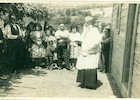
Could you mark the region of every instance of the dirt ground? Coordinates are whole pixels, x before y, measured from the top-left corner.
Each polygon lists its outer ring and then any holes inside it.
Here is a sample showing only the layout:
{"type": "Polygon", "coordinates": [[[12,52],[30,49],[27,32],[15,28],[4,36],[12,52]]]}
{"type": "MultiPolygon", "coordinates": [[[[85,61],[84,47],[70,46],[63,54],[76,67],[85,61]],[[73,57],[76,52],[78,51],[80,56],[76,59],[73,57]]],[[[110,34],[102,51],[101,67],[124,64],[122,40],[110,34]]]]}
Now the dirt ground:
{"type": "Polygon", "coordinates": [[[0,98],[3,97],[7,98],[8,97],[12,97],[16,98],[20,97],[27,98],[37,98],[35,97],[42,98],[120,98],[121,96],[119,91],[114,80],[110,74],[109,73],[107,74],[99,72],[98,73],[98,87],[96,90],[83,88],[78,87],[79,83],[76,82],[77,70],[69,71],[65,69],[59,70],[58,69],[54,70],[51,71],[44,68],[40,69],[34,69],[22,70],[21,73],[18,74],[14,76],[10,76],[4,75],[1,76],[0,85],[0,98]]]}

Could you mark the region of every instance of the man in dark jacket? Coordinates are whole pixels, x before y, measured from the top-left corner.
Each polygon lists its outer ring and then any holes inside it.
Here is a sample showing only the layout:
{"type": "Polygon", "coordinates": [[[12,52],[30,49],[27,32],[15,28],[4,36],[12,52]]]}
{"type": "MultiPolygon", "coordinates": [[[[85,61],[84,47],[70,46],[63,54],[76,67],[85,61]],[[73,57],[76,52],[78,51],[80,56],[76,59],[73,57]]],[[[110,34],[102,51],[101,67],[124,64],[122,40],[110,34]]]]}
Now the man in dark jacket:
{"type": "Polygon", "coordinates": [[[102,72],[108,73],[109,71],[109,58],[110,44],[110,38],[111,40],[110,35],[110,29],[109,28],[105,28],[104,33],[106,34],[102,37],[101,46],[101,54],[100,58],[101,56],[99,64],[99,70],[102,72]]]}

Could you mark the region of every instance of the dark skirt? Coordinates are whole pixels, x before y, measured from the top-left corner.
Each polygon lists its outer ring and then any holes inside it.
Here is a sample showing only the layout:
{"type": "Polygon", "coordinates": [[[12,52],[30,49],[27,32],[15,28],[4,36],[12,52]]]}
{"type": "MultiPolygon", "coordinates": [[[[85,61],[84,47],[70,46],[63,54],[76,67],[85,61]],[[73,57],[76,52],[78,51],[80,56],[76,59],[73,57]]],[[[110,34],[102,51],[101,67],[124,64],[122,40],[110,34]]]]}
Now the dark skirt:
{"type": "Polygon", "coordinates": [[[89,69],[85,70],[86,69],[82,70],[78,70],[77,78],[76,82],[80,82],[81,83],[81,87],[82,86],[93,88],[96,88],[97,86],[97,69],[89,69]]]}
{"type": "Polygon", "coordinates": [[[7,52],[9,59],[10,65],[15,67],[19,67],[23,66],[24,61],[24,57],[25,53],[24,55],[24,49],[25,49],[23,44],[21,40],[17,39],[13,40],[8,40],[8,45],[7,43],[8,52],[7,50],[8,54],[7,52]]]}

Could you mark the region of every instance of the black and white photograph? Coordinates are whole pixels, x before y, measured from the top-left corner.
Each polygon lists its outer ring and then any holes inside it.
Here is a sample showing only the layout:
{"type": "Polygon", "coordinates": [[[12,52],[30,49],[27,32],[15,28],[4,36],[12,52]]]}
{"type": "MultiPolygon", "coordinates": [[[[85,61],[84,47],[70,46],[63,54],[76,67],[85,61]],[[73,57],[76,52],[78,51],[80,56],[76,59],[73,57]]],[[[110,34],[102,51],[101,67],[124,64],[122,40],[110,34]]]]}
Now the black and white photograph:
{"type": "Polygon", "coordinates": [[[113,99],[132,98],[140,98],[140,28],[140,2],[131,2],[123,1],[125,2],[96,1],[76,0],[78,1],[62,0],[46,0],[11,1],[5,0],[7,1],[0,1],[0,98],[5,99],[9,98],[14,99],[19,99],[28,98],[33,99],[37,98],[52,99],[81,99],[91,99],[98,98],[102,99],[107,98],[113,99]]]}

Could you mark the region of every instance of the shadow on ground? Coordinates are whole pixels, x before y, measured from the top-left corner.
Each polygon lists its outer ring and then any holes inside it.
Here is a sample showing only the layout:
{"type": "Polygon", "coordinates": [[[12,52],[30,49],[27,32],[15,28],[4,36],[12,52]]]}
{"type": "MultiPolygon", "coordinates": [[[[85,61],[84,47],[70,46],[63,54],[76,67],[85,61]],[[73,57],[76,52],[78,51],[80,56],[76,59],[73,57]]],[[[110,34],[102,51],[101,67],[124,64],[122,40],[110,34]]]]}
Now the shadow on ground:
{"type": "Polygon", "coordinates": [[[99,80],[97,82],[97,88],[98,88],[102,85],[104,84],[99,80]]]}
{"type": "Polygon", "coordinates": [[[117,86],[115,81],[113,77],[110,73],[107,73],[106,75],[110,84],[112,90],[114,95],[118,98],[122,98],[122,97],[119,90],[118,86],[117,86]]]}
{"type": "Polygon", "coordinates": [[[95,88],[90,87],[86,87],[86,88],[91,90],[95,90],[101,86],[102,85],[104,84],[99,80],[97,80],[97,87],[95,88]]]}
{"type": "MultiPolygon", "coordinates": [[[[40,70],[36,70],[32,67],[21,68],[20,71],[20,73],[14,74],[12,74],[12,70],[11,66],[6,65],[8,66],[1,66],[0,69],[0,94],[10,90],[13,88],[10,88],[13,82],[14,83],[20,84],[22,82],[16,81],[16,79],[20,79],[25,75],[30,75],[41,76],[47,74],[46,72],[40,70]]],[[[1,98],[1,94],[0,96],[1,98]]]]}

